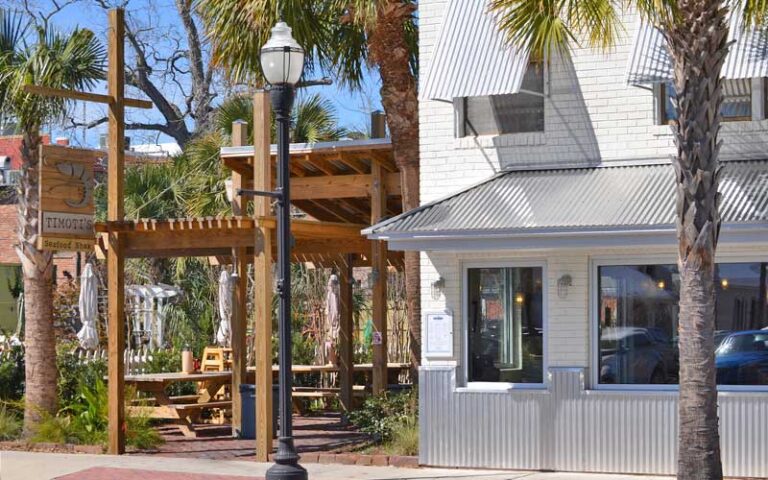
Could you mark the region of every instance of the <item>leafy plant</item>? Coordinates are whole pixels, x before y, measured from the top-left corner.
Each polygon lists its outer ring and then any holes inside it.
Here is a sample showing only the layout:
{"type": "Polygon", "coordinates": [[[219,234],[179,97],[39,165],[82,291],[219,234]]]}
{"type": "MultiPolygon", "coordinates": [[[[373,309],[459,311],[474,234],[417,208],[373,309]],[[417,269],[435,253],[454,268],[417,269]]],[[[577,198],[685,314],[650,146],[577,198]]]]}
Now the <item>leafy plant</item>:
{"type": "MultiPolygon", "coordinates": [[[[379,443],[388,443],[394,438],[396,432],[403,427],[417,424],[418,406],[417,396],[414,392],[393,394],[387,392],[383,394],[367,398],[359,409],[354,410],[349,413],[349,420],[362,431],[373,436],[374,440],[379,443]]],[[[403,435],[408,433],[403,431],[403,435]]]]}
{"type": "Polygon", "coordinates": [[[22,428],[22,422],[18,413],[11,409],[6,405],[0,405],[0,440],[14,440],[20,436],[22,428]]]}
{"type": "Polygon", "coordinates": [[[383,450],[390,455],[401,455],[414,456],[418,455],[419,449],[419,431],[417,417],[408,417],[403,423],[396,426],[393,430],[391,439],[383,445],[383,450]]]}
{"type": "Polygon", "coordinates": [[[21,399],[24,393],[25,376],[24,369],[24,355],[22,347],[14,346],[0,354],[0,401],[16,401],[21,399]]]}
{"type": "Polygon", "coordinates": [[[66,343],[59,345],[57,352],[57,367],[59,376],[57,384],[59,403],[62,408],[66,408],[76,400],[82,390],[82,385],[93,385],[98,381],[102,381],[107,374],[107,365],[105,360],[101,359],[96,359],[85,362],[78,358],[74,349],[74,344],[70,343],[66,343]]]}

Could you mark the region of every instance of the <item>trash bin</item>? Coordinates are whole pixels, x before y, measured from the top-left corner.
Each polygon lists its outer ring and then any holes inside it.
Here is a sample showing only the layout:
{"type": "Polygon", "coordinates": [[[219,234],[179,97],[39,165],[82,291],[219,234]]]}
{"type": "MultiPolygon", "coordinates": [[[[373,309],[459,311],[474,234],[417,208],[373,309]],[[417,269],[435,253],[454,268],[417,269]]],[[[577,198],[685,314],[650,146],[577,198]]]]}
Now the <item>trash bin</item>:
{"type": "MultiPolygon", "coordinates": [[[[256,439],[255,396],[255,384],[240,384],[240,390],[242,411],[241,414],[241,429],[239,433],[240,438],[247,439],[256,439]]],[[[272,390],[272,418],[273,432],[276,436],[278,428],[279,402],[279,386],[273,383],[272,390]]]]}

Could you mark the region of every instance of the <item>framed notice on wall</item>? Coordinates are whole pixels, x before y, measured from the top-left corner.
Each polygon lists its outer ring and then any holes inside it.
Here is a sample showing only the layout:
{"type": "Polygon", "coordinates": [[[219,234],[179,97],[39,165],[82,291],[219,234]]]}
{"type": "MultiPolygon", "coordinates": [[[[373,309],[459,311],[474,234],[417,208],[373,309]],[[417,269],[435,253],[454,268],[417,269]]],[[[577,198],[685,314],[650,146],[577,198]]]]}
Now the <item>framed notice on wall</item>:
{"type": "Polygon", "coordinates": [[[424,337],[426,340],[423,355],[426,357],[440,358],[453,356],[453,313],[449,310],[441,311],[428,311],[424,313],[424,325],[426,329],[424,337]]]}
{"type": "Polygon", "coordinates": [[[39,178],[39,194],[40,202],[39,217],[40,233],[38,237],[38,248],[45,250],[64,251],[93,250],[95,241],[94,224],[94,166],[98,159],[99,152],[56,145],[42,145],[40,149],[39,178]]]}

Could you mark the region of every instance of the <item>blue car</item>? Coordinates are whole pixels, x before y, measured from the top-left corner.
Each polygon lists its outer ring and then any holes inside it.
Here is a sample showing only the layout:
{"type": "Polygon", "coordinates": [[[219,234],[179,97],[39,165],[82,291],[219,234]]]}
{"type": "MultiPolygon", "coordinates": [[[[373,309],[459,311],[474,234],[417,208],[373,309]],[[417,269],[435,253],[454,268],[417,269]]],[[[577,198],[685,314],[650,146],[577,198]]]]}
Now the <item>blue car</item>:
{"type": "Polygon", "coordinates": [[[751,331],[742,331],[730,334],[721,342],[716,351],[717,383],[721,385],[768,385],[768,330],[753,330],[751,331]]]}

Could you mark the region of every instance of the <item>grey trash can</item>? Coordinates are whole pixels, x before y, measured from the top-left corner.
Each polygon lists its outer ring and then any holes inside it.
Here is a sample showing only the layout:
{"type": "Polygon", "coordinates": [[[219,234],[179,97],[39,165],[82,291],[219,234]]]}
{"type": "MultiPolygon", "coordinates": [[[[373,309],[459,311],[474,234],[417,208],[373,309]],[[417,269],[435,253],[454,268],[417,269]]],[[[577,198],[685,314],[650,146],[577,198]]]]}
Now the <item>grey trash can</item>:
{"type": "MultiPolygon", "coordinates": [[[[255,396],[255,384],[240,384],[240,390],[242,410],[241,415],[241,429],[239,433],[240,438],[247,439],[256,439],[255,396]]],[[[278,426],[279,404],[278,400],[279,396],[278,385],[273,384],[272,389],[272,417],[274,435],[277,435],[278,426]]]]}

